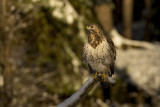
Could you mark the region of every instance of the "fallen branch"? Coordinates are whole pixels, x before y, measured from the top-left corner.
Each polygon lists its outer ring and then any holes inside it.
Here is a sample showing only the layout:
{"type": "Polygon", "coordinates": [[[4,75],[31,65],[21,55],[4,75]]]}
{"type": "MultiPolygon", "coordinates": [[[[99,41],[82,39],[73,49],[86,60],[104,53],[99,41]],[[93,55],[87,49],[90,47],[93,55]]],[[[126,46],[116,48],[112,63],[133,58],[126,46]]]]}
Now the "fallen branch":
{"type": "MultiPolygon", "coordinates": [[[[94,86],[94,85],[100,81],[102,81],[102,79],[103,78],[99,77],[96,79],[95,79],[91,77],[88,78],[88,79],[79,90],[63,102],[56,106],[59,107],[74,107],[84,99],[85,97],[91,90],[94,86]]],[[[114,78],[109,77],[108,79],[107,77],[106,84],[109,84],[107,85],[112,86],[116,84],[115,80],[112,79],[114,78]]]]}
{"type": "Polygon", "coordinates": [[[116,47],[121,48],[125,45],[129,46],[138,47],[149,49],[153,49],[154,47],[154,45],[148,42],[133,40],[131,40],[127,39],[120,35],[116,29],[112,29],[110,33],[111,37],[112,35],[112,40],[113,40],[116,47]]]}

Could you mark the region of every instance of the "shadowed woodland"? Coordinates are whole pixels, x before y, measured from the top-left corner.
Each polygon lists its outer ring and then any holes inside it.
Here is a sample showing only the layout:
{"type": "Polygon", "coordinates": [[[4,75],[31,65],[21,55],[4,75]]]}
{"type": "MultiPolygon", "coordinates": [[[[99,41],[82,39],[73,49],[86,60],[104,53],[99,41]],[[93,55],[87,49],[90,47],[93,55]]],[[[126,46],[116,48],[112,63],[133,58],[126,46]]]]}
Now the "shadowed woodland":
{"type": "Polygon", "coordinates": [[[158,0],[0,0],[0,79],[0,107],[53,107],[65,100],[79,89],[87,79],[90,76],[88,67],[81,62],[81,50],[85,41],[87,41],[87,33],[85,29],[86,26],[91,23],[98,23],[103,27],[105,31],[109,33],[116,47],[117,53],[117,57],[115,67],[115,73],[113,77],[117,82],[116,86],[104,88],[100,84],[96,84],[89,94],[85,98],[77,107],[154,107],[160,104],[160,25],[160,1],[158,0]]]}

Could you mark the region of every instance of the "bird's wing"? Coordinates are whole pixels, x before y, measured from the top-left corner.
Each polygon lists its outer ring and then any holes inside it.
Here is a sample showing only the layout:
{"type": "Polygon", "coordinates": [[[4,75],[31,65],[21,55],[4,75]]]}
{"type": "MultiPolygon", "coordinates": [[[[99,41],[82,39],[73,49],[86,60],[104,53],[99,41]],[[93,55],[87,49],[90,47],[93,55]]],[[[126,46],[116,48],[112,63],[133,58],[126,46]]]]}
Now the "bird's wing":
{"type": "Polygon", "coordinates": [[[108,35],[109,34],[105,34],[106,40],[108,45],[107,49],[108,47],[110,48],[106,50],[109,50],[107,51],[104,59],[103,62],[105,65],[110,67],[111,75],[110,73],[110,77],[113,73],[114,75],[114,62],[116,59],[116,52],[113,41],[112,41],[108,35]]]}
{"type": "Polygon", "coordinates": [[[85,43],[82,49],[81,53],[81,57],[82,63],[83,61],[86,65],[87,63],[87,54],[86,47],[86,43],[85,43]]]}
{"type": "Polygon", "coordinates": [[[116,59],[116,52],[113,41],[111,40],[109,36],[106,38],[109,45],[110,51],[109,52],[111,59],[110,57],[111,63],[110,65],[111,75],[114,74],[114,62],[116,59]]]}
{"type": "Polygon", "coordinates": [[[109,52],[112,59],[114,62],[116,59],[116,52],[115,47],[113,42],[109,36],[106,37],[110,50],[109,52]]]}
{"type": "Polygon", "coordinates": [[[88,64],[89,69],[91,74],[92,74],[96,72],[93,68],[92,70],[92,67],[88,64]]]}
{"type": "Polygon", "coordinates": [[[113,64],[116,59],[116,51],[114,45],[114,44],[110,38],[108,37],[106,37],[106,39],[108,43],[106,44],[109,45],[105,47],[107,47],[107,50],[105,54],[104,53],[104,57],[102,61],[104,63],[102,64],[109,65],[113,64]],[[109,48],[109,49],[108,50],[108,48],[109,48]]]}
{"type": "Polygon", "coordinates": [[[110,66],[111,75],[111,77],[113,73],[114,75],[114,64],[113,62],[110,66]]]}

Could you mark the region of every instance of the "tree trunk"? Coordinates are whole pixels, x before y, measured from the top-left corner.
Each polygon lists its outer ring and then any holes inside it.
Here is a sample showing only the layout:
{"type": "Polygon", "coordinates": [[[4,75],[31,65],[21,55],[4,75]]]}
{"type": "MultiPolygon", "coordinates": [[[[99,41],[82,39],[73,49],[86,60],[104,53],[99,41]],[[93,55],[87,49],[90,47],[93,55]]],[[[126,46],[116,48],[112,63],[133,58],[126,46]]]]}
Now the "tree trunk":
{"type": "Polygon", "coordinates": [[[95,5],[95,10],[98,20],[103,27],[105,31],[110,32],[113,27],[113,20],[112,9],[112,5],[111,7],[112,3],[103,3],[99,5],[95,5]]]}
{"type": "Polygon", "coordinates": [[[9,26],[7,22],[8,20],[7,18],[9,14],[8,15],[8,10],[7,12],[9,5],[8,7],[9,2],[8,4],[9,1],[5,0],[1,0],[0,7],[0,13],[1,11],[0,20],[0,30],[1,28],[0,33],[0,63],[4,69],[1,69],[0,74],[2,74],[1,77],[3,77],[3,81],[2,78],[1,81],[2,83],[2,80],[4,84],[0,84],[3,86],[0,86],[0,106],[3,107],[9,107],[12,100],[12,90],[13,76],[11,57],[12,57],[11,54],[11,49],[12,51],[11,45],[12,47],[11,41],[12,41],[9,37],[8,31],[6,30],[7,26],[9,29],[9,26]]]}
{"type": "Polygon", "coordinates": [[[123,0],[123,7],[122,5],[123,11],[122,9],[123,15],[123,34],[126,38],[131,39],[132,37],[132,24],[133,10],[133,0],[123,0]]]}
{"type": "Polygon", "coordinates": [[[146,14],[147,12],[146,17],[146,21],[145,34],[144,33],[145,37],[145,40],[148,41],[151,39],[150,36],[150,29],[151,21],[150,23],[151,11],[151,0],[145,0],[145,4],[146,14]]]}

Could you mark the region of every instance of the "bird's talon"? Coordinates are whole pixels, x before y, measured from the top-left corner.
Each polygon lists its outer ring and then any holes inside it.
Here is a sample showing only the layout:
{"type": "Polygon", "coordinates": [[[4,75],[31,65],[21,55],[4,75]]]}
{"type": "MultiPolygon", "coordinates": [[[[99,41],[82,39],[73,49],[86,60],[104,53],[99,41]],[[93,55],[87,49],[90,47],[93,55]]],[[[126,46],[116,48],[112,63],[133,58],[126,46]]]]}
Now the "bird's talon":
{"type": "Polygon", "coordinates": [[[97,71],[94,76],[94,79],[96,79],[98,74],[97,71]]]}
{"type": "Polygon", "coordinates": [[[107,78],[107,76],[103,71],[102,78],[104,81],[105,82],[107,78]]]}

